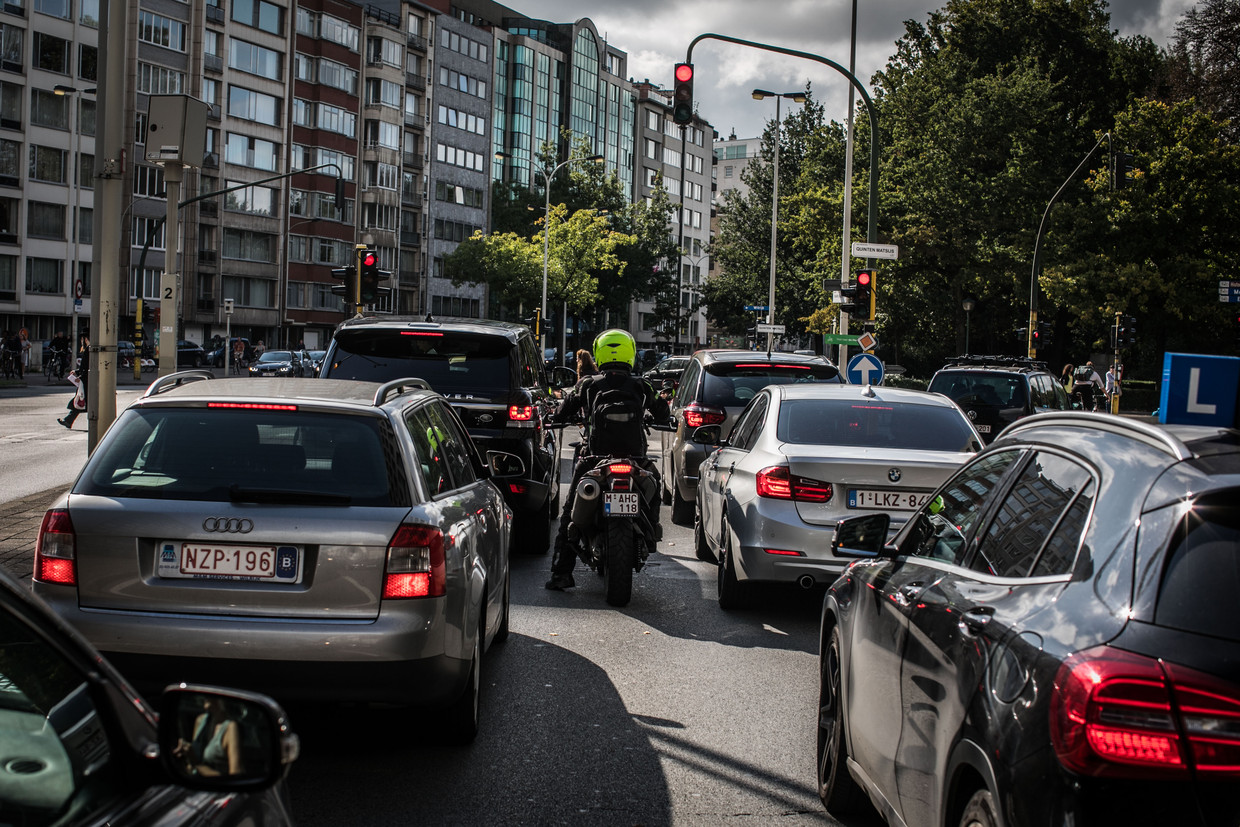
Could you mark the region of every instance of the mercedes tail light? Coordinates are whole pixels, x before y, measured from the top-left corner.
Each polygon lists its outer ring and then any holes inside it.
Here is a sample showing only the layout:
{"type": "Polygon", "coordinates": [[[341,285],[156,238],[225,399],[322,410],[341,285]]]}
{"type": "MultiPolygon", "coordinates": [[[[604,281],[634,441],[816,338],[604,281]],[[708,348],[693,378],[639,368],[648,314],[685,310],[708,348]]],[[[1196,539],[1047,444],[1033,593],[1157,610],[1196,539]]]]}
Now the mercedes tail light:
{"type": "Polygon", "coordinates": [[[1142,655],[1101,646],[1072,655],[1059,667],[1052,693],[1050,711],[1051,740],[1060,761],[1066,768],[1081,775],[1130,778],[1185,779],[1192,769],[1202,776],[1217,778],[1240,776],[1240,690],[1210,675],[1142,655]]]}
{"type": "Polygon", "coordinates": [[[67,585],[76,585],[76,568],[75,533],[68,511],[64,509],[52,509],[46,512],[40,527],[36,545],[34,568],[34,578],[39,581],[67,585]]]}
{"type": "Polygon", "coordinates": [[[708,407],[693,403],[685,408],[683,412],[685,423],[690,428],[696,428],[706,425],[722,424],[726,418],[726,412],[720,409],[708,407]]]}
{"type": "Polygon", "coordinates": [[[772,466],[762,470],[755,476],[756,493],[761,497],[811,503],[827,503],[833,495],[832,484],[792,474],[787,466],[772,466]]]}
{"type": "Polygon", "coordinates": [[[446,592],[446,574],[443,533],[438,529],[430,526],[401,524],[388,546],[382,595],[384,599],[404,599],[443,596],[446,592]]]}

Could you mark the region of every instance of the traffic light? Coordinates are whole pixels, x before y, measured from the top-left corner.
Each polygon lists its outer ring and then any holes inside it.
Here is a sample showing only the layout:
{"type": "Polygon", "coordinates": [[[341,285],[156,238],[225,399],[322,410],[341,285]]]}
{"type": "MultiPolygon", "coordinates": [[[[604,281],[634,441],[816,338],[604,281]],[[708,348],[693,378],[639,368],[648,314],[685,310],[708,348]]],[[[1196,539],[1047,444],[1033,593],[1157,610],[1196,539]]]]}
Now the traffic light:
{"type": "Polygon", "coordinates": [[[1021,327],[1014,330],[1015,335],[1019,342],[1026,342],[1028,334],[1028,327],[1021,327]]]}
{"type": "Polygon", "coordinates": [[[854,283],[854,286],[842,287],[839,291],[841,295],[840,311],[852,315],[858,314],[861,310],[856,298],[857,288],[854,283]]]}
{"type": "Polygon", "coordinates": [[[674,70],[673,111],[673,121],[679,125],[686,125],[692,122],[693,114],[693,90],[694,68],[691,63],[677,63],[674,70]]]}
{"type": "Polygon", "coordinates": [[[380,277],[377,255],[373,250],[364,249],[360,251],[360,299],[363,304],[372,304],[378,300],[380,293],[379,285],[380,277]]]}
{"type": "Polygon", "coordinates": [[[1136,344],[1136,318],[1131,316],[1119,316],[1115,338],[1117,347],[1128,347],[1136,344]]]}
{"type": "Polygon", "coordinates": [[[1114,154],[1113,160],[1112,179],[1113,190],[1118,190],[1126,188],[1130,183],[1129,173],[1133,171],[1135,159],[1134,155],[1130,153],[1120,152],[1114,154]]]}
{"type": "Polygon", "coordinates": [[[1035,348],[1043,348],[1051,346],[1053,342],[1053,323],[1041,321],[1037,323],[1037,328],[1034,335],[1034,344],[1035,348]]]}
{"type": "Polygon", "coordinates": [[[875,298],[874,289],[876,272],[871,270],[863,270],[856,273],[855,283],[854,304],[867,319],[873,319],[875,315],[875,298]]]}
{"type": "Polygon", "coordinates": [[[353,288],[356,271],[355,267],[332,268],[332,277],[343,282],[342,284],[332,286],[331,291],[335,295],[344,297],[349,304],[352,304],[355,294],[353,288]]]}
{"type": "Polygon", "coordinates": [[[141,301],[142,307],[141,312],[142,324],[150,324],[155,321],[154,308],[148,301],[141,301]]]}

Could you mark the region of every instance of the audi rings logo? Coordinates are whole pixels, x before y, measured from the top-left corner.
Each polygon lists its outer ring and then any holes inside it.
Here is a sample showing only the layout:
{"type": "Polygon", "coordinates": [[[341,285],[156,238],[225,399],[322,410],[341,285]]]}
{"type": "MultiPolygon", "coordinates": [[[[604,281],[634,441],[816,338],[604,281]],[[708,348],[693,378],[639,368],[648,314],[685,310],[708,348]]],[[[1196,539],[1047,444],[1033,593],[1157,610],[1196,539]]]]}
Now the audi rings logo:
{"type": "Polygon", "coordinates": [[[248,533],[254,529],[253,521],[247,518],[234,518],[212,517],[206,519],[202,524],[204,531],[219,533],[248,533]]]}

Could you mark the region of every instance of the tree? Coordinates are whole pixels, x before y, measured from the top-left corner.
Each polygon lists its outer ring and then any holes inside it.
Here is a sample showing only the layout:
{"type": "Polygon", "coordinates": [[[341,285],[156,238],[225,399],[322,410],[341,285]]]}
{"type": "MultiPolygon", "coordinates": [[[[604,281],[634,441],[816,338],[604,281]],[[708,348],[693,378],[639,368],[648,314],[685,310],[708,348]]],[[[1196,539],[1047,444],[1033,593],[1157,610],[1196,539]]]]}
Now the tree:
{"type": "Polygon", "coordinates": [[[1195,99],[1205,112],[1223,123],[1224,136],[1231,143],[1240,142],[1240,0],[1201,0],[1197,6],[1188,10],[1178,23],[1168,62],[1169,87],[1173,100],[1195,99]]]}

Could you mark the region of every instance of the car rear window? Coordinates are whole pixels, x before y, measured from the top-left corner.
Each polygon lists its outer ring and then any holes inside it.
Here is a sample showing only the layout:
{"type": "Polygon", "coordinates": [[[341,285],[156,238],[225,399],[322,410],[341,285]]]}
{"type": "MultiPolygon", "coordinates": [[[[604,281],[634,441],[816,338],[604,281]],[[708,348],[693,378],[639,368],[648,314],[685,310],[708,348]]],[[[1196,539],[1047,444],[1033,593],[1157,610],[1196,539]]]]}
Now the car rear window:
{"type": "Polygon", "coordinates": [[[1240,640],[1240,627],[1236,622],[1235,597],[1240,591],[1240,491],[1235,489],[1199,498],[1187,512],[1173,539],[1159,592],[1155,615],[1155,624],[1231,640],[1240,640]]]}
{"type": "Polygon", "coordinates": [[[828,399],[798,399],[784,401],[780,407],[776,433],[778,439],[787,443],[859,446],[898,449],[951,452],[972,452],[978,450],[977,437],[957,409],[921,404],[886,404],[881,402],[828,399]]]}
{"type": "Polygon", "coordinates": [[[981,373],[962,371],[956,372],[940,371],[932,380],[928,390],[937,393],[942,393],[961,405],[989,405],[997,407],[1024,407],[1027,400],[1024,378],[1019,374],[981,373]]]}
{"type": "Polygon", "coordinates": [[[839,372],[834,366],[826,364],[786,363],[756,359],[751,361],[711,363],[705,367],[706,374],[702,392],[702,403],[714,407],[743,407],[763,388],[771,384],[818,383],[842,383],[839,372]]]}
{"type": "Polygon", "coordinates": [[[126,410],[112,428],[106,441],[90,460],[73,493],[122,498],[255,502],[291,504],[390,506],[410,504],[410,494],[399,464],[400,452],[391,429],[378,418],[303,411],[153,407],[126,410]]]}
{"type": "Polygon", "coordinates": [[[506,391],[512,385],[510,359],[514,346],[506,337],[450,331],[411,331],[387,329],[360,331],[343,331],[337,335],[332,361],[325,374],[329,378],[382,382],[407,377],[423,378],[437,391],[445,395],[468,392],[494,394],[497,390],[506,391]]]}

